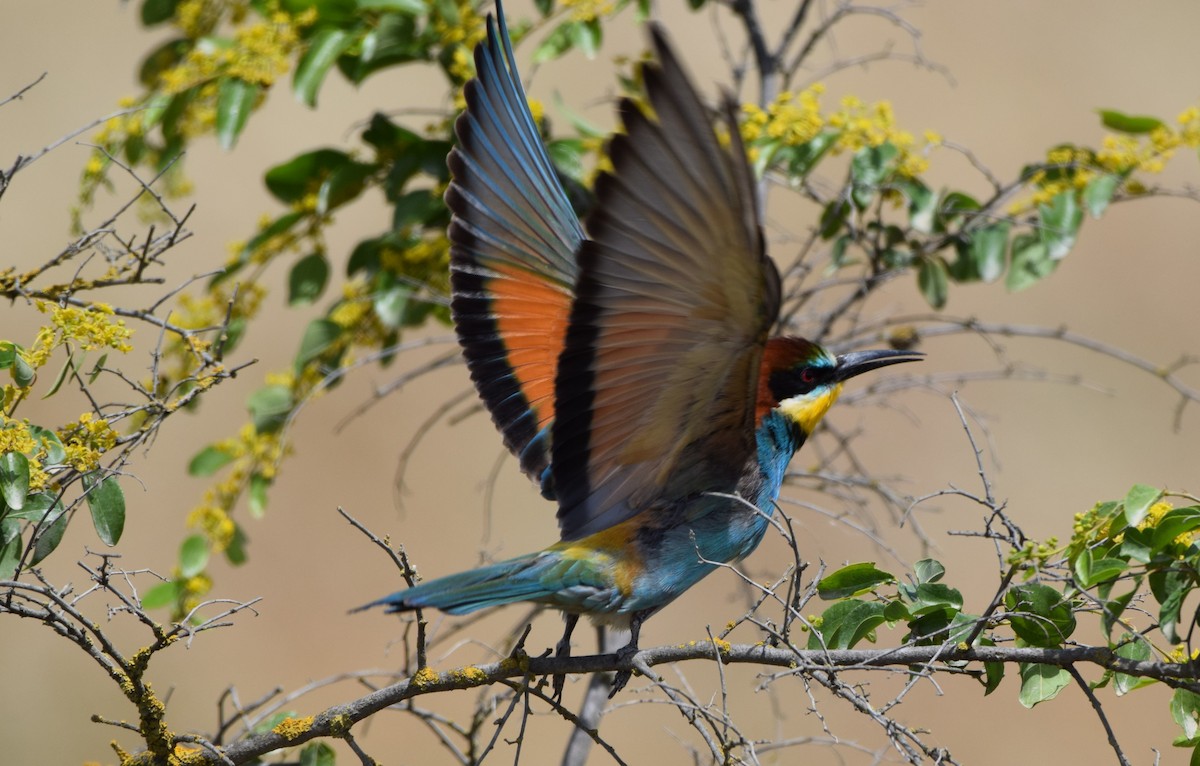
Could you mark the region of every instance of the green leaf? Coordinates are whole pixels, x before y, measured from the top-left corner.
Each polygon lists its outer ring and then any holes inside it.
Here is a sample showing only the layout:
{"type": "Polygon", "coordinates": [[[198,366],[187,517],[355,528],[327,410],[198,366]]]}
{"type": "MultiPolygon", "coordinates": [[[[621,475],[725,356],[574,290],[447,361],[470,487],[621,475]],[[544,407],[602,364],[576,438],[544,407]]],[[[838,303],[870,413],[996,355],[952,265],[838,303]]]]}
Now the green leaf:
{"type": "Polygon", "coordinates": [[[1157,118],[1150,116],[1142,116],[1130,115],[1114,110],[1099,110],[1103,126],[1116,131],[1133,134],[1142,134],[1151,132],[1156,129],[1164,126],[1163,122],[1157,118]]]}
{"type": "Polygon", "coordinates": [[[377,24],[363,35],[355,56],[353,47],[337,60],[339,70],[357,85],[374,73],[401,64],[422,59],[427,54],[416,26],[416,17],[424,13],[426,7],[418,0],[409,0],[418,9],[413,13],[399,11],[381,16],[377,24]]]}
{"type": "Polygon", "coordinates": [[[822,213],[819,230],[822,238],[828,240],[838,235],[850,214],[851,206],[847,200],[840,197],[827,204],[822,213]]]}
{"type": "Polygon", "coordinates": [[[335,766],[335,752],[329,745],[323,742],[317,742],[306,745],[300,752],[299,759],[300,766],[335,766]]]}
{"type": "Polygon", "coordinates": [[[349,162],[336,169],[325,178],[318,190],[316,212],[321,215],[325,215],[359,196],[365,187],[365,183],[378,169],[373,165],[359,162],[349,162]]]}
{"type": "Polygon", "coordinates": [[[393,212],[392,225],[395,231],[414,224],[425,224],[445,210],[443,201],[426,188],[406,193],[396,199],[393,212]]]}
{"type": "Polygon", "coordinates": [[[255,472],[250,479],[248,496],[250,513],[255,518],[262,518],[265,513],[268,501],[267,491],[271,484],[270,480],[255,472]]]}
{"type": "Polygon", "coordinates": [[[254,426],[259,433],[269,433],[278,430],[286,420],[291,411],[293,405],[291,389],[283,385],[268,385],[259,389],[249,397],[247,404],[254,426]]]}
{"type": "Polygon", "coordinates": [[[0,369],[4,369],[12,367],[18,354],[16,346],[12,343],[7,341],[0,341],[0,369]]]}
{"type": "Polygon", "coordinates": [[[1004,663],[998,662],[986,662],[984,665],[985,675],[984,682],[985,690],[984,692],[985,696],[989,695],[998,688],[1004,677],[1005,671],[1005,667],[1004,663]]]}
{"type": "Polygon", "coordinates": [[[232,565],[239,566],[244,564],[247,559],[245,548],[247,542],[247,538],[242,527],[235,524],[234,534],[224,551],[227,559],[232,565]]]}
{"type": "Polygon", "coordinates": [[[415,15],[421,15],[427,11],[427,4],[421,0],[357,0],[358,8],[369,10],[390,11],[415,15]]]}
{"type": "Polygon", "coordinates": [[[892,164],[898,153],[897,147],[888,142],[875,146],[866,146],[857,151],[851,161],[850,169],[851,181],[851,198],[858,210],[863,210],[870,205],[883,181],[892,169],[892,164]]]}
{"type": "Polygon", "coordinates": [[[66,379],[69,373],[73,368],[73,364],[70,352],[68,355],[51,385],[48,391],[42,395],[41,399],[48,399],[57,393],[66,379]]]}
{"type": "Polygon", "coordinates": [[[976,199],[964,193],[955,191],[945,194],[938,206],[935,230],[940,231],[946,231],[960,219],[969,214],[980,210],[982,206],[976,199]]]}
{"type": "Polygon", "coordinates": [[[1163,516],[1153,528],[1153,549],[1158,552],[1173,544],[1177,538],[1200,528],[1200,506],[1190,506],[1170,511],[1163,516]]]}
{"type": "Polygon", "coordinates": [[[124,528],[126,510],[124,494],[115,476],[109,475],[94,485],[95,472],[85,475],[84,481],[87,501],[95,529],[102,542],[110,546],[116,545],[119,541],[124,528]]]}
{"type": "Polygon", "coordinates": [[[253,109],[260,95],[259,86],[236,77],[225,77],[220,80],[217,103],[216,130],[218,141],[222,149],[228,150],[233,148],[246,124],[250,113],[253,109]]]}
{"type": "Polygon", "coordinates": [[[917,561],[914,567],[914,573],[918,583],[936,583],[943,577],[946,571],[944,566],[938,561],[933,559],[924,559],[917,561]]]}
{"type": "Polygon", "coordinates": [[[404,320],[413,292],[411,287],[402,283],[395,283],[391,287],[379,290],[374,297],[373,306],[376,315],[385,328],[392,329],[397,329],[404,324],[404,320]]]}
{"type": "MultiPolygon", "coordinates": [[[[1152,655],[1152,646],[1141,635],[1126,633],[1121,637],[1121,645],[1116,648],[1115,655],[1128,660],[1145,661],[1150,659],[1152,655]]],[[[1134,689],[1154,682],[1153,680],[1121,673],[1114,673],[1114,691],[1119,696],[1123,695],[1134,689]]]]}
{"type": "Polygon", "coordinates": [[[1108,557],[1094,558],[1091,550],[1084,550],[1076,560],[1074,568],[1077,581],[1082,588],[1090,588],[1098,584],[1115,579],[1125,572],[1128,567],[1127,563],[1121,559],[1108,557]]]}
{"type": "Polygon", "coordinates": [[[1136,484],[1128,492],[1123,502],[1125,519],[1128,526],[1137,526],[1143,521],[1149,509],[1162,495],[1162,491],[1157,488],[1142,484],[1136,484]]]}
{"type": "Polygon", "coordinates": [[[329,260],[320,252],[310,254],[295,263],[289,273],[288,282],[288,304],[292,306],[311,303],[320,297],[328,282],[330,274],[329,260]]]}
{"type": "Polygon", "coordinates": [[[90,384],[94,383],[103,370],[108,358],[108,353],[103,353],[95,364],[92,369],[88,374],[88,383],[90,384]]]}
{"type": "Polygon", "coordinates": [[[962,609],[963,599],[961,592],[956,589],[941,583],[919,583],[916,588],[907,592],[905,596],[911,603],[909,610],[913,615],[920,615],[937,611],[948,610],[954,612],[962,609]]]}
{"type": "Polygon", "coordinates": [[[1036,583],[1013,586],[1005,595],[1005,604],[1009,614],[1009,621],[1015,633],[1032,646],[1043,647],[1058,647],[1075,631],[1076,623],[1070,602],[1052,587],[1036,583]]]}
{"type": "Polygon", "coordinates": [[[140,11],[141,21],[144,26],[153,26],[171,20],[174,16],[179,0],[144,0],[140,11]]]}
{"type": "Polygon", "coordinates": [[[583,139],[560,139],[547,142],[546,147],[548,154],[556,169],[577,181],[583,181],[586,175],[583,159],[585,153],[583,139]]]}
{"type": "Polygon", "coordinates": [[[851,648],[867,636],[885,621],[883,604],[853,599],[848,599],[834,604],[822,614],[822,622],[819,630],[810,635],[808,648],[813,649],[827,648],[831,650],[851,648]]]}
{"type": "Polygon", "coordinates": [[[938,195],[917,179],[906,179],[895,184],[908,200],[909,223],[912,229],[923,234],[929,234],[934,231],[935,223],[935,214],[937,209],[938,195]]]}
{"type": "Polygon", "coordinates": [[[178,600],[180,595],[180,585],[173,581],[168,581],[157,584],[144,594],[141,600],[142,609],[155,609],[175,604],[178,600]]]}
{"type": "Polygon", "coordinates": [[[1035,234],[1022,234],[1013,238],[1011,246],[1012,260],[1006,278],[1006,288],[1013,292],[1024,290],[1052,273],[1057,265],[1057,261],[1049,257],[1047,246],[1035,234]]]}
{"type": "Polygon", "coordinates": [[[209,557],[209,546],[207,540],[201,535],[191,535],[182,542],[179,555],[180,573],[183,578],[191,578],[201,573],[207,565],[209,557]]]}
{"type": "Polygon", "coordinates": [[[789,151],[786,153],[788,174],[794,178],[801,178],[807,176],[835,144],[839,135],[839,131],[823,131],[804,144],[793,147],[788,147],[789,151]]]}
{"type": "Polygon", "coordinates": [[[10,509],[18,511],[24,507],[29,490],[30,477],[29,460],[24,454],[17,452],[7,452],[0,456],[0,497],[10,509]]]}
{"type": "Polygon", "coordinates": [[[226,465],[233,461],[235,457],[227,451],[210,445],[205,447],[192,458],[187,469],[189,475],[196,477],[206,477],[214,474],[226,465]]]}
{"type": "Polygon", "coordinates": [[[886,622],[893,623],[910,620],[912,616],[904,602],[899,600],[892,600],[885,603],[884,615],[886,622]]]}
{"type": "Polygon", "coordinates": [[[1074,245],[1083,217],[1083,212],[1078,203],[1075,192],[1072,190],[1059,193],[1049,203],[1039,205],[1040,226],[1038,230],[1051,260],[1056,261],[1064,257],[1074,245]]]}
{"type": "Polygon", "coordinates": [[[533,53],[533,64],[543,64],[559,58],[572,48],[574,44],[569,26],[574,22],[564,22],[557,27],[542,41],[533,53]]]}
{"type": "Polygon", "coordinates": [[[329,320],[320,318],[310,321],[305,330],[295,362],[295,368],[297,372],[301,371],[307,364],[322,357],[338,340],[343,332],[343,327],[329,320]]]}
{"type": "Polygon", "coordinates": [[[1124,536],[1120,548],[1120,555],[1142,564],[1148,564],[1151,560],[1153,544],[1153,530],[1142,530],[1135,527],[1126,527],[1123,532],[1124,536]]]}
{"type": "Polygon", "coordinates": [[[320,149],[298,155],[286,162],[269,169],[264,177],[268,190],[280,201],[286,204],[296,202],[312,191],[318,188],[318,184],[335,171],[353,161],[347,153],[333,149],[320,149]]]}
{"type": "Polygon", "coordinates": [[[15,578],[19,566],[22,552],[21,526],[15,518],[2,518],[0,522],[0,580],[15,578]]]}
{"type": "Polygon", "coordinates": [[[70,517],[61,511],[61,505],[57,516],[51,514],[46,517],[45,525],[41,529],[39,533],[29,560],[29,566],[36,566],[54,551],[60,543],[63,537],[70,517]]]}
{"type": "Polygon", "coordinates": [[[917,279],[920,292],[930,306],[935,309],[942,309],[947,301],[948,293],[948,274],[946,264],[938,256],[930,256],[921,259],[918,268],[917,279]]]}
{"type": "Polygon", "coordinates": [[[990,283],[999,278],[1004,271],[1006,250],[1011,226],[1007,221],[980,228],[972,234],[969,253],[975,272],[982,281],[990,283]]]}
{"type": "Polygon", "coordinates": [[[22,355],[17,354],[15,358],[10,372],[15,384],[22,389],[31,386],[36,377],[36,373],[32,366],[28,363],[22,355]]]}
{"type": "Polygon", "coordinates": [[[1095,177],[1088,182],[1083,192],[1083,201],[1093,218],[1100,218],[1107,208],[1116,190],[1120,185],[1123,179],[1117,174],[1104,174],[1095,177]]]}
{"type": "Polygon", "coordinates": [[[1200,736],[1200,694],[1184,689],[1176,689],[1172,696],[1170,706],[1172,718],[1182,729],[1186,738],[1191,739],[1200,736]]]}
{"type": "MultiPolygon", "coordinates": [[[[1102,605],[1102,627],[1107,637],[1112,634],[1111,633],[1121,615],[1133,598],[1137,593],[1138,588],[1136,585],[1135,588],[1122,596],[1104,601],[1102,605]]],[[[1136,582],[1140,583],[1140,579],[1136,582]]]]}
{"type": "Polygon", "coordinates": [[[1150,573],[1148,581],[1151,591],[1160,604],[1158,618],[1160,630],[1170,643],[1181,643],[1183,639],[1178,630],[1183,602],[1195,586],[1191,572],[1175,570],[1158,570],[1150,573]]]}
{"type": "Polygon", "coordinates": [[[838,570],[825,577],[817,584],[819,596],[825,600],[836,600],[870,591],[880,585],[897,581],[894,575],[876,568],[874,562],[864,562],[849,565],[838,570]]]}
{"type": "Polygon", "coordinates": [[[318,93],[329,70],[337,60],[355,41],[355,35],[347,31],[331,27],[323,27],[313,36],[307,49],[301,58],[295,70],[292,86],[297,99],[311,107],[315,107],[318,93]]]}
{"type": "Polygon", "coordinates": [[[1070,683],[1071,677],[1067,670],[1052,666],[1033,663],[1021,663],[1020,672],[1022,681],[1019,696],[1020,703],[1027,708],[1031,708],[1040,703],[1054,698],[1070,683]]]}
{"type": "Polygon", "coordinates": [[[586,21],[579,21],[567,22],[568,33],[574,47],[582,51],[588,59],[595,59],[602,42],[602,27],[598,18],[594,18],[586,21]]]}
{"type": "Polygon", "coordinates": [[[48,523],[63,513],[63,507],[54,494],[43,492],[27,496],[24,507],[18,511],[10,509],[5,518],[20,519],[25,519],[36,523],[41,522],[45,519],[49,519],[48,523]]]}
{"type": "MultiPolygon", "coordinates": [[[[185,38],[176,38],[163,43],[143,58],[138,75],[139,82],[148,89],[156,88],[163,73],[179,65],[193,46],[192,42],[185,38]]],[[[168,101],[160,98],[146,111],[141,114],[144,127],[154,126],[161,117],[168,101]]]]}

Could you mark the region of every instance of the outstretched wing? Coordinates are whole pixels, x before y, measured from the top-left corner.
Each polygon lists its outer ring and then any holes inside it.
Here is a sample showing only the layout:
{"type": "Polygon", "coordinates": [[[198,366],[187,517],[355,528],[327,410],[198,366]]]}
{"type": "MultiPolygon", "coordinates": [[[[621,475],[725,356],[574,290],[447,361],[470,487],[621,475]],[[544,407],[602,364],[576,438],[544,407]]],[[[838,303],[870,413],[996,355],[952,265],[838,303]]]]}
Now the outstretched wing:
{"type": "Polygon", "coordinates": [[[445,197],[454,219],[450,223],[452,308],[457,334],[476,387],[509,448],[519,457],[522,469],[537,481],[549,463],[547,428],[555,412],[554,382],[558,358],[563,346],[577,272],[576,253],[584,236],[531,117],[516,67],[502,10],[498,2],[499,31],[489,16],[487,39],[474,50],[478,76],[465,87],[467,107],[455,125],[459,143],[447,159],[453,178],[445,197]]]}
{"type": "Polygon", "coordinates": [[[658,502],[710,490],[730,491],[754,448],[754,412],[760,358],[779,305],[779,277],[764,251],[753,180],[730,107],[722,115],[728,146],[715,136],[709,116],[658,28],[651,30],[659,64],[643,69],[653,120],[627,99],[620,106],[625,133],[614,138],[610,150],[614,171],[598,180],[596,212],[586,221],[589,237],[580,250],[580,276],[557,380],[552,463],[562,538],[573,540],[609,527],[658,502]]]}

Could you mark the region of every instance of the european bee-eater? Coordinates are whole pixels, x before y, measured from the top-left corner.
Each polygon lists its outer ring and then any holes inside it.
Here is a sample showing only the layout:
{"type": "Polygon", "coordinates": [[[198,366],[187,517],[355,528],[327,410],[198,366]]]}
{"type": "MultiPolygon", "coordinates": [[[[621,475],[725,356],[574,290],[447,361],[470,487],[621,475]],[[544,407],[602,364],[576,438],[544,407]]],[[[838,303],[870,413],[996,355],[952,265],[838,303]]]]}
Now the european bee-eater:
{"type": "Polygon", "coordinates": [[[649,26],[657,61],[641,69],[652,115],[627,98],[619,106],[623,129],[608,145],[613,171],[598,175],[595,208],[582,229],[539,136],[520,81],[502,11],[497,2],[498,28],[489,16],[487,38],[474,50],[478,76],[465,87],[467,107],[455,125],[459,143],[447,159],[454,178],[445,197],[454,216],[450,228],[454,324],[474,383],[521,467],[557,505],[561,540],[543,550],[427,582],[375,601],[393,613],[431,606],[454,615],[524,600],[563,609],[569,623],[559,652],[569,651],[569,634],[580,614],[629,627],[633,636],[623,655],[636,653],[640,623],[724,563],[740,560],[756,548],[767,529],[788,463],[853,376],[890,364],[919,360],[920,353],[890,350],[859,351],[837,356],[800,337],[769,337],[781,301],[779,274],[765,252],[754,183],[729,98],[720,114],[724,142],[658,26],[649,26]]]}

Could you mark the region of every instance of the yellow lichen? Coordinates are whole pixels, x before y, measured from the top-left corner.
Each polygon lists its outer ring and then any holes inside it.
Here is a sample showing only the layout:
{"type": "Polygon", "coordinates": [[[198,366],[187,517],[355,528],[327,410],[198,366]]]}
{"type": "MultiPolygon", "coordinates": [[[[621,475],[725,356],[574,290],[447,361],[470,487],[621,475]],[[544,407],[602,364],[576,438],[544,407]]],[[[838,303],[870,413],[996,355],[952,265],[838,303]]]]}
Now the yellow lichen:
{"type": "Polygon", "coordinates": [[[274,727],[272,731],[287,740],[292,741],[306,734],[311,728],[314,721],[313,715],[300,718],[287,717],[274,727]]]}
{"type": "Polygon", "coordinates": [[[483,684],[487,679],[487,674],[476,666],[468,666],[463,668],[454,670],[450,674],[452,679],[457,682],[464,681],[474,685],[483,684]]]}
{"type": "Polygon", "coordinates": [[[439,674],[431,668],[427,667],[418,671],[411,679],[411,685],[416,688],[421,689],[429,686],[437,682],[440,678],[439,674]]]}

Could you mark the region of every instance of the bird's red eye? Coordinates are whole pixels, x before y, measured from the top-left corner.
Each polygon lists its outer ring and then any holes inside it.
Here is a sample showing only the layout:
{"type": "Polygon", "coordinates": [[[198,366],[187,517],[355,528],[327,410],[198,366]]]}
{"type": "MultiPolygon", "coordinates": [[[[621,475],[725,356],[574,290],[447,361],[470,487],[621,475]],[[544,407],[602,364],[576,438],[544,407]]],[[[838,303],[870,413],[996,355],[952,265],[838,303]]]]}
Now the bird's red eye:
{"type": "Polygon", "coordinates": [[[800,373],[800,378],[803,383],[808,384],[813,384],[816,380],[816,373],[810,368],[803,368],[800,373]]]}

